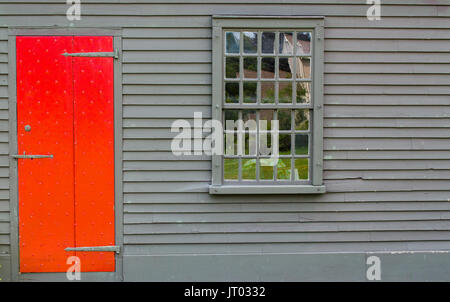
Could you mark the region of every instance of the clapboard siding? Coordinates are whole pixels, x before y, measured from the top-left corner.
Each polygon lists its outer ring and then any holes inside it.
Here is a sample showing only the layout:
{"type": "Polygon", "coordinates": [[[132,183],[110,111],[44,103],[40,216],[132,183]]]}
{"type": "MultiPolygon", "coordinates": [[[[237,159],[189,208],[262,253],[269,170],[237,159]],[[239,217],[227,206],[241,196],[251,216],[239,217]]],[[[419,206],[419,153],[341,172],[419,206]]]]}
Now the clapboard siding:
{"type": "MultiPolygon", "coordinates": [[[[254,14],[256,10],[261,15],[277,13],[281,15],[297,14],[312,15],[322,14],[328,16],[366,16],[367,5],[364,2],[356,4],[349,4],[343,5],[338,3],[318,4],[313,3],[300,5],[292,4],[253,3],[257,5],[249,5],[241,2],[235,3],[198,3],[159,3],[147,4],[149,3],[116,3],[110,6],[106,10],[104,4],[89,3],[89,1],[84,1],[83,6],[85,16],[156,16],[179,15],[202,16],[216,14],[219,12],[222,14],[232,14],[238,12],[245,15],[254,14]]],[[[4,4],[0,4],[0,14],[8,16],[32,16],[41,15],[43,11],[47,15],[64,15],[68,6],[63,3],[40,3],[39,11],[34,4],[23,3],[19,5],[10,3],[4,4]]],[[[407,15],[412,17],[443,16],[449,16],[449,11],[443,7],[440,9],[436,6],[398,5],[387,5],[383,13],[384,16],[403,16],[407,15]]]]}
{"type": "Polygon", "coordinates": [[[437,246],[441,250],[446,250],[450,249],[450,244],[446,241],[423,241],[418,240],[414,241],[393,241],[375,242],[371,241],[361,242],[321,242],[293,243],[289,242],[281,243],[220,243],[210,244],[206,243],[202,244],[197,243],[193,244],[188,243],[180,244],[125,244],[124,253],[128,255],[156,255],[179,254],[244,254],[279,253],[283,254],[288,253],[318,253],[316,251],[333,253],[339,250],[339,252],[370,251],[435,251],[437,246]]]}
{"type": "MultiPolygon", "coordinates": [[[[450,248],[450,103],[450,5],[419,0],[385,0],[382,7],[382,21],[372,23],[366,19],[367,4],[360,0],[274,0],[258,0],[251,3],[235,0],[145,0],[94,0],[82,2],[82,20],[73,24],[88,27],[121,27],[123,37],[123,128],[124,254],[241,253],[348,252],[378,250],[433,250],[450,248]],[[211,117],[211,18],[215,14],[325,15],[324,124],[324,178],[328,193],[315,196],[212,196],[207,193],[211,175],[211,158],[207,156],[174,156],[170,150],[171,139],[176,135],[169,130],[174,120],[182,118],[192,122],[194,112],[201,112],[205,120],[211,117]]],[[[9,251],[8,113],[7,42],[6,27],[0,28],[0,253],[9,251]]],[[[67,5],[60,1],[0,1],[0,26],[27,26],[70,25],[65,16],[67,5]]]]}
{"type": "Polygon", "coordinates": [[[8,161],[9,149],[9,141],[8,98],[8,48],[7,29],[0,26],[0,256],[3,254],[9,254],[10,235],[9,190],[9,165],[8,161]]]}

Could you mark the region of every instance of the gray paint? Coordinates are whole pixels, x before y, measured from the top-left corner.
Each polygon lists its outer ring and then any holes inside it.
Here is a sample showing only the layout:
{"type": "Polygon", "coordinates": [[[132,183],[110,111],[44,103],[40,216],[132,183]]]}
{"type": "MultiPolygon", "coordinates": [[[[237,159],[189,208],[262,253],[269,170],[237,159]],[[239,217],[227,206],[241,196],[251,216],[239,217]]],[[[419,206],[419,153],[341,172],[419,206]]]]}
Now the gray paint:
{"type": "MultiPolygon", "coordinates": [[[[116,125],[124,129],[116,134],[117,151],[116,175],[123,175],[123,182],[116,178],[116,196],[120,199],[116,205],[117,233],[123,231],[123,252],[118,259],[118,265],[123,256],[124,280],[133,280],[139,276],[148,280],[159,275],[170,281],[176,277],[169,268],[174,258],[181,267],[188,268],[191,260],[205,268],[194,275],[200,279],[206,276],[216,280],[237,276],[240,270],[231,265],[227,275],[209,269],[207,264],[217,261],[225,266],[236,261],[249,269],[264,263],[268,271],[252,268],[253,275],[242,275],[256,280],[290,276],[288,280],[297,280],[294,270],[283,272],[265,262],[287,265],[279,256],[269,254],[322,253],[357,253],[359,263],[363,263],[367,251],[430,251],[450,249],[450,194],[448,182],[450,165],[449,139],[450,113],[448,109],[450,88],[448,80],[450,57],[447,51],[450,40],[450,11],[445,3],[430,4],[421,0],[383,1],[381,22],[370,22],[365,17],[368,6],[361,0],[321,0],[259,1],[249,4],[237,0],[127,1],[82,1],[82,21],[70,23],[65,16],[67,5],[60,1],[14,1],[0,0],[0,261],[11,258],[12,279],[17,280],[17,236],[13,227],[17,222],[13,199],[17,194],[14,163],[7,156],[15,147],[15,123],[14,88],[13,55],[8,37],[8,27],[62,26],[69,32],[71,27],[121,28],[123,51],[120,62],[123,76],[116,94],[122,96],[123,110],[116,108],[116,125]],[[178,118],[193,119],[193,111],[202,111],[205,119],[211,117],[212,69],[212,14],[307,15],[325,16],[323,180],[328,193],[316,195],[256,195],[214,196],[208,194],[211,175],[211,158],[206,156],[176,157],[170,153],[170,124],[178,118]],[[193,254],[211,254],[194,261],[193,254]]],[[[440,268],[448,266],[448,256],[441,254],[433,264],[428,256],[398,255],[385,257],[391,271],[386,271],[386,281],[407,278],[401,273],[403,269],[410,268],[409,280],[444,280],[449,274],[440,268]]],[[[364,278],[362,265],[353,271],[340,268],[338,277],[351,280],[364,278]]],[[[337,268],[342,260],[352,266],[350,258],[336,254],[323,262],[337,268]]],[[[290,265],[298,259],[289,255],[290,265]]],[[[181,273],[179,279],[188,280],[181,273]]],[[[318,273],[316,278],[326,278],[318,273]]]]}
{"type": "Polygon", "coordinates": [[[450,281],[449,253],[422,253],[347,253],[299,254],[267,255],[203,255],[199,256],[191,255],[163,256],[133,256],[125,257],[125,281],[164,281],[187,282],[212,282],[216,281],[241,282],[308,282],[313,281],[318,282],[329,281],[346,282],[351,281],[355,282],[432,281],[450,281]],[[366,264],[367,258],[375,255],[380,259],[381,275],[381,280],[368,280],[366,276],[367,267],[371,266],[366,264]],[[146,272],[144,267],[151,267],[160,273],[152,275],[146,272]]]}
{"type": "MultiPolygon", "coordinates": [[[[326,189],[323,183],[323,74],[324,48],[324,22],[323,17],[309,16],[296,17],[264,16],[246,16],[214,15],[212,22],[213,33],[212,38],[212,74],[213,78],[212,85],[212,119],[222,121],[223,109],[263,108],[258,106],[223,104],[223,92],[224,44],[224,32],[229,30],[251,28],[255,30],[269,28],[274,30],[286,28],[311,30],[313,44],[312,59],[314,63],[311,71],[312,99],[310,105],[296,104],[291,108],[310,108],[313,116],[311,123],[310,138],[309,181],[291,182],[287,185],[272,184],[252,186],[244,183],[245,181],[226,183],[223,177],[223,161],[221,155],[212,155],[212,170],[211,185],[209,189],[209,194],[312,194],[325,193],[326,189]]],[[[276,105],[270,106],[263,106],[267,108],[277,109],[282,107],[276,105]]],[[[243,47],[241,43],[240,56],[243,56],[243,47]]],[[[260,167],[256,166],[257,175],[260,167]]],[[[261,55],[261,50],[258,50],[258,55],[261,55]]]]}

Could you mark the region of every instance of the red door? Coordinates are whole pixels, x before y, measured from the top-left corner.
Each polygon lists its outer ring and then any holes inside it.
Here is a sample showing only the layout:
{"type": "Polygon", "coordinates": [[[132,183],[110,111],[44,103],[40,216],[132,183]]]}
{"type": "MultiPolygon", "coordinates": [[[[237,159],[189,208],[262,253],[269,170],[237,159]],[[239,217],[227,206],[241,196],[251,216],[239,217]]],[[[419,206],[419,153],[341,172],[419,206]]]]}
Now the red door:
{"type": "Polygon", "coordinates": [[[21,36],[16,39],[17,59],[17,134],[19,155],[54,155],[47,158],[18,158],[20,272],[65,272],[68,267],[66,263],[68,256],[77,256],[81,259],[81,271],[115,271],[114,252],[65,252],[66,247],[105,246],[114,245],[114,137],[113,114],[113,57],[77,57],[63,56],[62,53],[113,52],[113,37],[93,37],[51,36],[29,37],[21,36]]]}

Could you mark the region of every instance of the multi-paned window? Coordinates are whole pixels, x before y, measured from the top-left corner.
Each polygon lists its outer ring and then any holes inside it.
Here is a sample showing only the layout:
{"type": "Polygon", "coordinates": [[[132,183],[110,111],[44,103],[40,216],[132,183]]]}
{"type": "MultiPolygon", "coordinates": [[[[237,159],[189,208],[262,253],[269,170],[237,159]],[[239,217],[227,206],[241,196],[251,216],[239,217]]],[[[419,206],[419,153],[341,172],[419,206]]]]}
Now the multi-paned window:
{"type": "Polygon", "coordinates": [[[323,193],[325,189],[322,184],[322,111],[323,19],[317,18],[283,17],[221,17],[213,17],[213,119],[221,120],[224,130],[224,154],[213,155],[213,178],[210,192],[214,194],[242,193],[323,193]]]}

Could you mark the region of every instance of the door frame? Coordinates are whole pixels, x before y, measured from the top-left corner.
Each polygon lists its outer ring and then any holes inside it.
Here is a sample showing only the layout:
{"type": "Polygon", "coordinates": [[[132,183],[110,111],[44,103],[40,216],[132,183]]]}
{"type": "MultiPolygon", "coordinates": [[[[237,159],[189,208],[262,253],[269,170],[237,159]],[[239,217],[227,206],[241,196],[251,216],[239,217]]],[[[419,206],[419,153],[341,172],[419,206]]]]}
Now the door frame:
{"type": "MultiPolygon", "coordinates": [[[[113,47],[119,51],[119,59],[114,59],[114,189],[115,199],[114,203],[115,209],[115,244],[121,247],[121,254],[115,254],[115,272],[81,272],[81,281],[123,281],[123,164],[122,89],[122,28],[64,27],[9,27],[8,32],[8,86],[9,108],[8,112],[9,122],[9,155],[17,154],[17,106],[16,83],[16,36],[113,36],[113,47]]],[[[11,281],[68,281],[65,273],[19,273],[19,237],[18,196],[18,167],[17,160],[9,156],[10,204],[10,243],[11,265],[11,281]]]]}

